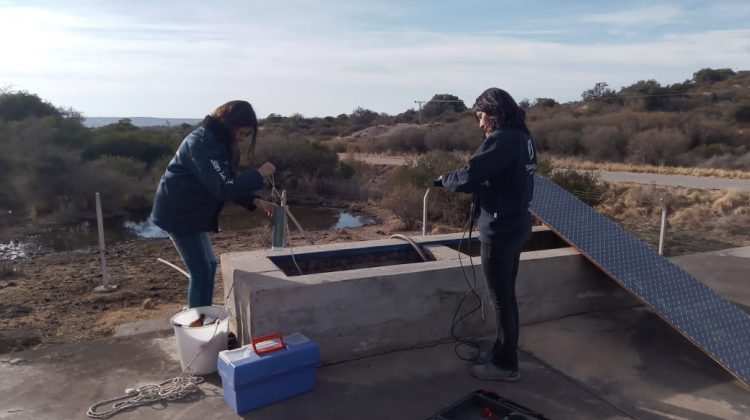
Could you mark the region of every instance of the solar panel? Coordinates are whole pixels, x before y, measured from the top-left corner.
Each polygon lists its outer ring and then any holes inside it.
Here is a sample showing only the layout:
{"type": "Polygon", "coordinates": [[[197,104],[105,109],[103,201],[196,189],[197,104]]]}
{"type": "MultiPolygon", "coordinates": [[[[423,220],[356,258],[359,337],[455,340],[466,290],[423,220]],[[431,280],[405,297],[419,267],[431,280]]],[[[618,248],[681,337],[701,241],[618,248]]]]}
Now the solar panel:
{"type": "Polygon", "coordinates": [[[623,287],[653,309],[663,319],[746,385],[750,387],[750,316],[632,235],[545,177],[536,174],[534,198],[530,209],[542,222],[623,287]]]}

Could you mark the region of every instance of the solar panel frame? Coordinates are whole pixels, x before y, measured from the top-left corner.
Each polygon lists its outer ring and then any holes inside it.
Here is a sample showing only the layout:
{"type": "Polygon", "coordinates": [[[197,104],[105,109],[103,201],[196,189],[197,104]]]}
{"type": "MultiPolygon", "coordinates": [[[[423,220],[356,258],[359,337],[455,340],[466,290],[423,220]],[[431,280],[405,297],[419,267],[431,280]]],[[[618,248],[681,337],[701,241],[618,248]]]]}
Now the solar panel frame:
{"type": "Polygon", "coordinates": [[[535,178],[534,198],[530,207],[533,214],[586,258],[629,292],[651,308],[663,319],[695,345],[750,388],[750,316],[628,232],[547,178],[537,174],[535,178]]]}

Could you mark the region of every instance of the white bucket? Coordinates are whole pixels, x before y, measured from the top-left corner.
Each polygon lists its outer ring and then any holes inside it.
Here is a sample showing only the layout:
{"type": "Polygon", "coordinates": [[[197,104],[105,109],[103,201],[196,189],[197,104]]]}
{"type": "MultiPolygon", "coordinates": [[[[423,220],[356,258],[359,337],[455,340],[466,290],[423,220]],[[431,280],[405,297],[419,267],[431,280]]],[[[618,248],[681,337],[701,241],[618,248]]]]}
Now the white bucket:
{"type": "Polygon", "coordinates": [[[229,309],[221,306],[203,306],[184,310],[173,316],[170,320],[175,332],[178,353],[182,370],[196,375],[206,375],[217,371],[217,361],[219,352],[227,349],[229,309]],[[202,313],[208,318],[220,320],[212,324],[198,327],[188,327],[190,323],[198,319],[202,313]]]}

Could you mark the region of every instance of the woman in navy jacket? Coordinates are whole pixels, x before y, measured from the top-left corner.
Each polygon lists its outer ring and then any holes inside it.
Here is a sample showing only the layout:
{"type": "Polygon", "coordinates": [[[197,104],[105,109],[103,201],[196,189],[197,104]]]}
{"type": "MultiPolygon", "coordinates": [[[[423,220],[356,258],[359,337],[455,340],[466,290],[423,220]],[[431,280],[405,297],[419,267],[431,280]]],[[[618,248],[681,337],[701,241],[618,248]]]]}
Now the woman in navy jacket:
{"type": "Polygon", "coordinates": [[[491,354],[491,359],[474,367],[472,373],[477,377],[488,380],[517,381],[520,377],[518,366],[517,349],[519,330],[518,308],[515,291],[515,285],[522,245],[530,238],[532,218],[528,209],[533,193],[533,180],[537,163],[534,142],[525,123],[525,112],[506,91],[491,87],[480,95],[473,106],[473,110],[486,136],[476,152],[462,168],[444,174],[439,178],[448,190],[474,194],[474,201],[479,207],[477,223],[480,235],[482,268],[495,315],[497,335],[491,354]]]}
{"type": "Polygon", "coordinates": [[[276,205],[260,199],[254,192],[262,188],[264,179],[275,172],[275,166],[268,161],[257,169],[236,173],[239,162],[239,144],[246,139],[250,138],[250,153],[254,153],[258,124],[252,105],[244,101],[232,101],[218,107],[212,114],[206,116],[200,127],[189,134],[182,142],[167,168],[158,185],[151,214],[152,222],[167,232],[190,272],[190,282],[188,290],[188,303],[190,307],[207,306],[212,304],[214,283],[217,261],[210,242],[209,232],[218,232],[218,217],[226,201],[235,201],[249,210],[259,208],[271,216],[276,205]]]}

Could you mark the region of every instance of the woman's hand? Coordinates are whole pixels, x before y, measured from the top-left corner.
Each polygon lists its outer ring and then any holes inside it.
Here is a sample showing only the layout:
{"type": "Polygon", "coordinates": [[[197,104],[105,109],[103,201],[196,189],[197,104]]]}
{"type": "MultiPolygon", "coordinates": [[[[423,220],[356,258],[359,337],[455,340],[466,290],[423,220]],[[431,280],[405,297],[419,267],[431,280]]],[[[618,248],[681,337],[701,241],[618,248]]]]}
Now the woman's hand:
{"type": "Polygon", "coordinates": [[[273,216],[275,210],[278,206],[274,203],[263,200],[259,198],[255,198],[253,201],[253,205],[257,208],[265,212],[269,217],[273,216]]]}
{"type": "Polygon", "coordinates": [[[269,162],[266,162],[260,166],[257,170],[261,175],[264,178],[268,177],[274,174],[276,170],[276,168],[273,164],[269,162]]]}

